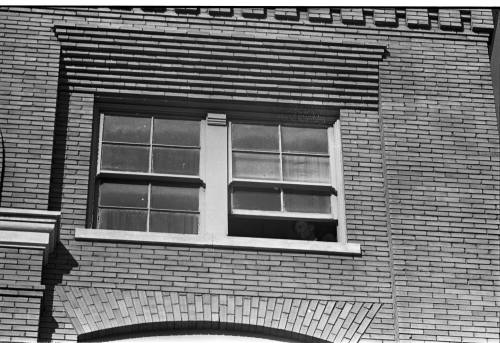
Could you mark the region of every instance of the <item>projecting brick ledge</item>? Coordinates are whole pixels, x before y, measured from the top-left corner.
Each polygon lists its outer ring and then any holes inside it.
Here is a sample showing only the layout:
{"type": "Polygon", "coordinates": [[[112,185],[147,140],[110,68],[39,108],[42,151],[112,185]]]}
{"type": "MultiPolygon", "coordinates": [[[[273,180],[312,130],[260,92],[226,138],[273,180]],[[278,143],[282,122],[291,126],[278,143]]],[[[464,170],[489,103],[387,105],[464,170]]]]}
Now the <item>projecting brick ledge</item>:
{"type": "Polygon", "coordinates": [[[147,7],[118,7],[94,9],[88,12],[99,11],[99,17],[105,17],[107,10],[112,17],[116,12],[127,13],[127,15],[147,15],[150,20],[152,15],[214,19],[220,18],[244,21],[248,20],[265,22],[313,24],[329,26],[370,27],[388,27],[411,30],[450,31],[461,31],[467,29],[477,32],[492,32],[494,28],[491,9],[471,8],[473,9],[457,8],[442,9],[432,8],[339,8],[331,7],[309,8],[240,8],[236,7],[214,8],[192,7],[187,8],[147,7]]]}
{"type": "Polygon", "coordinates": [[[283,336],[296,335],[318,340],[358,342],[381,307],[381,303],[321,301],[317,300],[229,295],[217,295],[170,292],[125,290],[98,288],[86,288],[57,286],[55,290],[60,298],[79,338],[90,338],[103,333],[139,331],[153,326],[159,329],[188,329],[203,326],[209,329],[238,330],[248,330],[283,336]]]}
{"type": "Polygon", "coordinates": [[[60,212],[35,210],[18,209],[14,208],[0,208],[0,246],[41,249],[44,251],[43,256],[44,262],[46,262],[49,254],[54,248],[57,242],[59,235],[59,224],[60,212]]]}

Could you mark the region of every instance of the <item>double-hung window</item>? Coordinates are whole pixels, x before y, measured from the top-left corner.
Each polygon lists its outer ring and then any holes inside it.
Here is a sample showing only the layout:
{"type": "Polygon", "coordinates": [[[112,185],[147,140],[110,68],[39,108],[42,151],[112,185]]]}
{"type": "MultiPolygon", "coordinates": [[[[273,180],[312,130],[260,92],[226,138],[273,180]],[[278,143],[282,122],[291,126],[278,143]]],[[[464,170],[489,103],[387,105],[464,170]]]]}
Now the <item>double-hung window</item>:
{"type": "Polygon", "coordinates": [[[201,150],[200,139],[200,120],[167,118],[155,115],[130,115],[101,113],[100,139],[96,180],[97,192],[97,209],[94,220],[96,229],[174,233],[197,234],[199,230],[201,180],[200,173],[201,150]]]}
{"type": "Polygon", "coordinates": [[[92,221],[95,230],[77,231],[76,238],[87,239],[95,237],[100,239],[159,242],[216,246],[257,247],[273,249],[310,250],[350,253],[359,253],[360,245],[348,243],[345,228],[342,165],[339,122],[290,121],[285,116],[283,121],[251,121],[251,116],[243,114],[207,113],[204,119],[198,109],[196,116],[187,109],[177,116],[166,114],[101,113],[96,167],[92,221]]]}
{"type": "Polygon", "coordinates": [[[271,238],[337,241],[337,196],[335,182],[333,151],[333,127],[310,126],[287,124],[257,124],[234,122],[230,126],[230,178],[229,182],[230,204],[229,235],[271,238]]]}

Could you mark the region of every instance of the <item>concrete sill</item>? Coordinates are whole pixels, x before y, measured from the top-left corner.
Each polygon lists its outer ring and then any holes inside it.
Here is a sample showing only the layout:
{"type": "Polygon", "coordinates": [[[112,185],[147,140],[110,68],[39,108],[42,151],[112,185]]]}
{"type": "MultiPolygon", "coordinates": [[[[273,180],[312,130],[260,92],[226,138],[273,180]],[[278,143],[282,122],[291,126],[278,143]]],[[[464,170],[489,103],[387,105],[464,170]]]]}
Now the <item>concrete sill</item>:
{"type": "Polygon", "coordinates": [[[129,231],[88,229],[77,228],[75,231],[75,240],[100,241],[124,242],[144,244],[185,245],[226,248],[242,248],[262,250],[295,251],[328,254],[361,255],[361,248],[359,244],[353,243],[322,242],[316,241],[304,241],[281,239],[247,238],[245,237],[215,237],[211,235],[170,234],[166,233],[139,232],[129,231]]]}

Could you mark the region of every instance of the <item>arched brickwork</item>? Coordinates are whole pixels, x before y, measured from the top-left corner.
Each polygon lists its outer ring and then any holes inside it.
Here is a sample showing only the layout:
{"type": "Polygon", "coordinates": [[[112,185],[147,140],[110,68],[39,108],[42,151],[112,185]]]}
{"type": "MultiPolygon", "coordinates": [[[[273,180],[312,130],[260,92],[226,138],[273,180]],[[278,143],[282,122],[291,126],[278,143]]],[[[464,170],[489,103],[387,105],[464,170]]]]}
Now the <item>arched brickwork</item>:
{"type": "Polygon", "coordinates": [[[186,329],[195,330],[196,328],[264,332],[280,337],[302,337],[310,341],[320,341],[339,342],[343,341],[356,342],[360,339],[381,307],[381,303],[335,301],[231,295],[217,295],[170,292],[71,287],[57,286],[55,290],[63,302],[64,307],[80,339],[117,332],[158,329],[186,329]]]}

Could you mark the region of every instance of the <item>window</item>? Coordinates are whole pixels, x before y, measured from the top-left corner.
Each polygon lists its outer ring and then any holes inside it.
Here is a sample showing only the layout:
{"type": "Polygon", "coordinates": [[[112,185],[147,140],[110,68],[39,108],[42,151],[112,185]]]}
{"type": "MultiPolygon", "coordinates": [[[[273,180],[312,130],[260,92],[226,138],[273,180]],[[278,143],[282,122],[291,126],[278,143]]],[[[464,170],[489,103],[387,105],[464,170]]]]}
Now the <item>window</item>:
{"type": "Polygon", "coordinates": [[[320,123],[288,120],[286,116],[280,121],[248,121],[251,116],[238,112],[227,119],[226,114],[208,113],[203,118],[199,111],[195,114],[184,108],[183,113],[176,116],[171,113],[133,114],[109,112],[101,113],[95,179],[95,198],[92,216],[93,230],[76,230],[76,237],[80,239],[100,239],[117,241],[164,242],[171,244],[189,244],[213,246],[322,251],[348,253],[360,253],[360,245],[347,242],[343,200],[343,181],[339,121],[324,121],[320,123]]]}
{"type": "Polygon", "coordinates": [[[154,115],[144,116],[130,116],[119,114],[101,114],[101,123],[99,153],[97,172],[97,208],[95,221],[97,229],[197,234],[199,229],[201,180],[200,175],[200,121],[159,117],[154,115]]]}
{"type": "Polygon", "coordinates": [[[271,238],[336,241],[336,194],[334,184],[332,153],[333,147],[332,127],[310,127],[287,124],[252,124],[235,122],[230,125],[231,146],[230,157],[230,204],[229,235],[271,238]]]}

